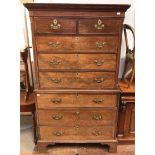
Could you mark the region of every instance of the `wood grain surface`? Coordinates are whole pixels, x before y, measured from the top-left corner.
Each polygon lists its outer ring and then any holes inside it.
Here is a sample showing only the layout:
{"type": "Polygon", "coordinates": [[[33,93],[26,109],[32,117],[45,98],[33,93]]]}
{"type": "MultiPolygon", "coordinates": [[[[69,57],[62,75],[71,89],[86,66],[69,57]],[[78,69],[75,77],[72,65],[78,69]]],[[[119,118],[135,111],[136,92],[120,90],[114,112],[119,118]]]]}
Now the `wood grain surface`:
{"type": "Polygon", "coordinates": [[[93,94],[89,95],[91,94],[58,94],[54,93],[56,94],[37,94],[36,99],[37,97],[37,102],[38,108],[45,108],[45,109],[57,107],[116,107],[117,101],[117,95],[93,94]]]}
{"type": "Polygon", "coordinates": [[[57,88],[62,89],[66,89],[70,88],[77,89],[83,88],[81,89],[97,89],[110,88],[114,88],[115,82],[115,73],[111,72],[40,72],[39,75],[40,84],[40,88],[57,89],[57,88]]]}
{"type": "Polygon", "coordinates": [[[93,70],[95,69],[100,70],[115,71],[116,67],[116,54],[78,54],[38,54],[38,61],[39,69],[45,70],[48,69],[52,70],[57,69],[57,70],[66,69],[70,70],[71,69],[79,69],[83,70],[86,69],[93,70]]]}
{"type": "MultiPolygon", "coordinates": [[[[51,91],[58,90],[85,90],[89,91],[110,89],[112,94],[117,89],[117,78],[119,63],[122,32],[123,21],[125,12],[131,5],[105,5],[89,4],[85,5],[75,4],[24,4],[30,12],[30,17],[32,29],[32,33],[34,56],[36,79],[36,90],[47,90],[51,91]]],[[[37,116],[38,124],[37,128],[39,129],[38,134],[37,150],[44,153],[49,145],[54,145],[57,140],[61,143],[66,139],[66,143],[75,143],[74,138],[77,139],[76,142],[84,143],[91,142],[99,143],[103,145],[106,143],[109,147],[109,152],[117,152],[117,147],[116,130],[118,106],[115,100],[112,99],[113,103],[109,100],[106,99],[108,104],[106,107],[96,107],[91,101],[88,105],[93,107],[56,107],[40,109],[37,103],[37,116]],[[78,133],[74,132],[78,129],[80,129],[78,133]],[[55,136],[52,134],[56,131],[55,136]],[[75,137],[75,133],[78,135],[75,137]]],[[[84,99],[76,103],[82,106],[89,98],[88,96],[84,99]]],[[[76,96],[72,95],[70,100],[72,105],[76,96]]],[[[60,102],[60,98],[56,98],[54,102],[60,102]]],[[[64,106],[69,100],[65,98],[64,106]]],[[[79,155],[78,152],[73,154],[79,155]]],[[[44,102],[47,101],[44,97],[44,102]]],[[[49,104],[49,100],[46,105],[49,104]]]]}

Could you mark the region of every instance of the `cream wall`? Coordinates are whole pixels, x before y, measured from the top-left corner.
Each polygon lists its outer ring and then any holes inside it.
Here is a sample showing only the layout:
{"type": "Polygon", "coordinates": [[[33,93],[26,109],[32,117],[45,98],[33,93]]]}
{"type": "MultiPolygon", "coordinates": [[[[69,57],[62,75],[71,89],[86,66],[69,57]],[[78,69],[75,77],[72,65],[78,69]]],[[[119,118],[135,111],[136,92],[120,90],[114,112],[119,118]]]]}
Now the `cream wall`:
{"type": "MultiPolygon", "coordinates": [[[[84,4],[90,3],[95,4],[93,3],[100,4],[131,4],[131,5],[130,9],[126,12],[126,16],[124,22],[125,23],[130,25],[134,27],[134,24],[135,20],[134,22],[135,9],[134,4],[135,6],[135,1],[133,0],[34,0],[35,3],[47,3],[45,2],[50,3],[86,3],[84,4]]],[[[119,77],[121,77],[123,68],[124,68],[125,49],[125,45],[124,36],[123,34],[122,43],[121,51],[120,66],[119,77]]],[[[28,14],[27,12],[28,25],[28,29],[29,35],[30,45],[32,44],[31,41],[31,40],[30,23],[28,18],[28,14]]]]}

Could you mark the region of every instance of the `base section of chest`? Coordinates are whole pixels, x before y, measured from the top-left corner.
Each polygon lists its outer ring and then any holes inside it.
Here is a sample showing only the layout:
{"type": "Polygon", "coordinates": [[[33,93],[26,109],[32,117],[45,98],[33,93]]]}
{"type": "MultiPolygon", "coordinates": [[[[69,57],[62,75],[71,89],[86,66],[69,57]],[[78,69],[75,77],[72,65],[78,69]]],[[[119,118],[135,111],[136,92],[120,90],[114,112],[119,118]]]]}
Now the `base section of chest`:
{"type": "Polygon", "coordinates": [[[39,152],[43,152],[51,145],[58,143],[97,143],[109,146],[109,152],[116,152],[117,148],[116,132],[117,128],[117,119],[118,107],[119,92],[111,91],[72,91],[68,92],[60,91],[39,91],[41,92],[36,92],[37,122],[38,139],[37,146],[39,152]]]}
{"type": "Polygon", "coordinates": [[[118,145],[117,139],[113,139],[115,140],[100,140],[96,141],[92,140],[86,141],[80,141],[82,140],[76,141],[71,140],[69,141],[43,141],[39,140],[37,144],[37,148],[36,146],[37,150],[36,151],[40,153],[46,153],[49,147],[51,147],[57,144],[58,144],[62,143],[60,144],[68,143],[73,144],[71,143],[81,144],[86,143],[91,144],[98,143],[98,145],[102,145],[103,147],[108,146],[108,151],[111,153],[116,153],[117,151],[117,143],[118,145]]]}

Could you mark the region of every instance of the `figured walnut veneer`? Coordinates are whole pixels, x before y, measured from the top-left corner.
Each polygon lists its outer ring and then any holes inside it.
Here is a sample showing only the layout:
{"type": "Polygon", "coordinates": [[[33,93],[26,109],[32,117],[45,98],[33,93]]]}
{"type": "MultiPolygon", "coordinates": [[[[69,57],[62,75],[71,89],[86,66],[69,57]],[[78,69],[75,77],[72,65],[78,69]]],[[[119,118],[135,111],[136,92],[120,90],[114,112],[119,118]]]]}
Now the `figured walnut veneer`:
{"type": "Polygon", "coordinates": [[[116,135],[119,92],[118,85],[118,71],[120,55],[120,49],[123,23],[125,12],[130,6],[126,5],[72,4],[40,4],[36,3],[32,4],[28,3],[23,5],[29,10],[29,12],[31,23],[34,55],[36,88],[35,86],[37,117],[37,147],[39,152],[45,152],[48,145],[53,145],[56,143],[99,143],[109,145],[109,152],[117,152],[117,139],[116,135]]]}

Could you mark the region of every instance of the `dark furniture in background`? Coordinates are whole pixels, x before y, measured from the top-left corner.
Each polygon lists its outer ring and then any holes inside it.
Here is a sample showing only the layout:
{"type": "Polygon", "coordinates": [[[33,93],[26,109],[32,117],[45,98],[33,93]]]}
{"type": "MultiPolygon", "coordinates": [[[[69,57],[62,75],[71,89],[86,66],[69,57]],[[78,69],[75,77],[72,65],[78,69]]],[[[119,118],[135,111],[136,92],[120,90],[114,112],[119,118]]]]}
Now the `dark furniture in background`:
{"type": "Polygon", "coordinates": [[[32,113],[33,120],[34,136],[34,141],[36,144],[36,131],[35,110],[36,109],[35,106],[35,102],[33,90],[33,86],[31,86],[30,81],[30,80],[34,80],[30,78],[29,73],[32,70],[28,69],[32,67],[31,64],[31,62],[29,52],[29,48],[25,48],[20,54],[21,54],[21,60],[23,61],[22,64],[21,69],[22,67],[20,74],[21,74],[20,76],[22,80],[21,83],[23,83],[21,87],[22,87],[20,91],[20,110],[21,114],[29,112],[32,113]],[[30,67],[27,65],[30,64],[30,67]]]}
{"type": "Polygon", "coordinates": [[[120,102],[118,118],[118,140],[120,144],[131,144],[135,143],[135,81],[134,77],[135,73],[135,37],[134,30],[130,25],[124,24],[124,31],[126,46],[126,56],[124,72],[122,77],[123,78],[119,80],[119,86],[121,91],[120,98],[120,102]],[[128,40],[132,38],[127,37],[129,36],[128,35],[129,31],[132,32],[133,38],[133,48],[129,48],[129,44],[128,40]]]}
{"type": "Polygon", "coordinates": [[[134,80],[130,85],[130,87],[128,87],[128,85],[125,81],[121,80],[119,82],[119,86],[121,91],[120,100],[119,112],[118,119],[118,140],[119,144],[134,144],[135,142],[135,87],[134,80]]]}
{"type": "Polygon", "coordinates": [[[117,135],[116,137],[117,125],[118,103],[119,98],[118,77],[119,65],[121,41],[123,26],[123,22],[126,10],[131,6],[129,5],[120,5],[70,4],[27,4],[25,6],[29,11],[31,23],[34,53],[35,73],[36,81],[35,90],[37,117],[37,147],[39,152],[45,152],[48,146],[57,143],[98,143],[109,146],[109,152],[117,152],[117,135]]]}

